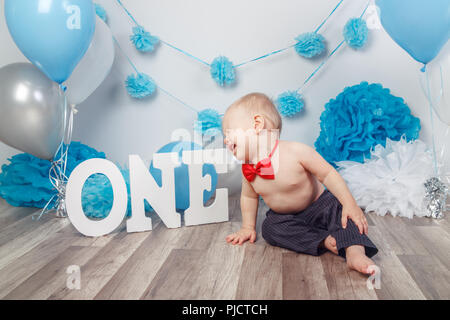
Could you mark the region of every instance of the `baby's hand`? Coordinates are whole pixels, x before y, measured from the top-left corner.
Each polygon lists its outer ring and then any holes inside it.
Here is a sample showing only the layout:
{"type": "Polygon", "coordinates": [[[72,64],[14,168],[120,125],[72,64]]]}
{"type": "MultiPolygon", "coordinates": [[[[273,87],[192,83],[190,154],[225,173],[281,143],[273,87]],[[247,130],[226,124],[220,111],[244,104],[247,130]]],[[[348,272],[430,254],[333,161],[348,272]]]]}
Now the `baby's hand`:
{"type": "Polygon", "coordinates": [[[352,206],[343,206],[342,209],[342,224],[344,229],[346,228],[347,224],[347,219],[349,218],[355,223],[359,230],[360,234],[367,234],[368,232],[368,224],[365,216],[359,206],[355,205],[350,205],[352,206]]]}
{"type": "Polygon", "coordinates": [[[230,242],[234,245],[237,244],[241,245],[245,242],[249,240],[252,243],[254,243],[256,238],[256,232],[254,228],[248,228],[242,227],[240,230],[234,233],[229,235],[226,238],[226,240],[229,244],[230,242]]]}

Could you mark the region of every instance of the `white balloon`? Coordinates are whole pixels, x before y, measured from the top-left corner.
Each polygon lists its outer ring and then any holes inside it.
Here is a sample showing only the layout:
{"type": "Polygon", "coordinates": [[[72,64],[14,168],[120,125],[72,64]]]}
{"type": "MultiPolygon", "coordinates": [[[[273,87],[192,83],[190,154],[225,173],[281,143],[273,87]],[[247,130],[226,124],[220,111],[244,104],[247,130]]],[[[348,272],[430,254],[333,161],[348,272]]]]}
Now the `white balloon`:
{"type": "Polygon", "coordinates": [[[70,77],[66,82],[67,89],[66,93],[68,103],[72,105],[78,105],[86,99],[97,89],[107,76],[114,62],[115,52],[113,38],[110,29],[104,21],[98,17],[96,17],[96,24],[95,33],[89,48],[84,56],[70,77]]]}

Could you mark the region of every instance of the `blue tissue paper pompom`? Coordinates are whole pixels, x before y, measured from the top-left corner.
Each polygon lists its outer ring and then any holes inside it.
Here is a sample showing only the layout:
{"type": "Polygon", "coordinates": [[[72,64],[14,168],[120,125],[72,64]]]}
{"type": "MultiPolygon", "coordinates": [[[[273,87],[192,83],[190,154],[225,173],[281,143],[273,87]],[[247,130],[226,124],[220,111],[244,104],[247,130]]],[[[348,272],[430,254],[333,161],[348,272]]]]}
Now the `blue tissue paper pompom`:
{"type": "Polygon", "coordinates": [[[159,38],[155,36],[153,36],[141,26],[137,26],[133,27],[133,33],[130,37],[130,39],[136,48],[138,50],[142,52],[152,52],[155,48],[155,47],[159,42],[159,38]]]}
{"type": "Polygon", "coordinates": [[[308,58],[312,58],[321,54],[325,49],[325,38],[321,35],[317,33],[313,32],[305,33],[300,35],[296,38],[297,42],[295,45],[295,49],[298,54],[303,57],[308,58]]]}
{"type": "Polygon", "coordinates": [[[106,24],[107,22],[107,13],[103,6],[99,5],[101,4],[94,3],[96,13],[98,17],[102,19],[106,24]]]}
{"type": "Polygon", "coordinates": [[[351,18],[346,24],[343,31],[344,38],[346,42],[350,47],[354,49],[358,49],[363,47],[367,41],[368,33],[368,28],[366,23],[363,19],[359,18],[351,18]]]}
{"type": "Polygon", "coordinates": [[[286,91],[278,96],[275,105],[276,103],[279,113],[284,117],[291,117],[303,110],[304,106],[304,102],[302,96],[298,92],[294,91],[286,91]]]}
{"type": "Polygon", "coordinates": [[[213,109],[206,109],[198,112],[198,118],[194,125],[194,130],[201,133],[205,135],[209,135],[213,136],[219,134],[221,131],[222,117],[217,110],[213,109]]]}
{"type": "Polygon", "coordinates": [[[125,83],[127,91],[131,97],[141,99],[151,95],[155,92],[156,88],[156,84],[154,83],[153,79],[146,74],[142,73],[138,73],[137,75],[129,75],[126,80],[125,83]]]}
{"type": "Polygon", "coordinates": [[[235,82],[235,73],[234,69],[233,64],[229,59],[223,56],[219,56],[213,60],[210,71],[211,75],[215,82],[221,86],[229,85],[235,82]]]}
{"type": "Polygon", "coordinates": [[[402,98],[392,95],[389,89],[383,88],[381,84],[369,84],[363,81],[361,84],[346,88],[336,98],[329,101],[320,117],[320,124],[321,132],[315,143],[316,150],[329,162],[335,166],[335,162],[345,160],[356,161],[362,163],[365,158],[370,158],[370,149],[379,144],[385,146],[386,138],[397,141],[404,135],[407,141],[418,139],[421,127],[419,119],[413,116],[408,106],[402,98]]]}

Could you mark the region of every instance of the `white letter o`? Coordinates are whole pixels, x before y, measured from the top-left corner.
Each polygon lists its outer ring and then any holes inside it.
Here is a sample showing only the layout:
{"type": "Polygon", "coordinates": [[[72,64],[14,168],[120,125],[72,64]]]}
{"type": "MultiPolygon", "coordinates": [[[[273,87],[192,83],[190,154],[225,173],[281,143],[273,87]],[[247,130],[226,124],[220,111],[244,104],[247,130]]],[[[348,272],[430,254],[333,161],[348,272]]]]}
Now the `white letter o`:
{"type": "Polygon", "coordinates": [[[66,206],[68,218],[77,230],[81,233],[87,236],[100,236],[105,235],[115,230],[122,222],[126,214],[128,198],[127,187],[123,177],[120,171],[114,163],[105,159],[89,159],[76,167],[71,174],[66,187],[66,206]],[[82,190],[86,180],[92,175],[97,173],[104,174],[110,180],[113,190],[113,205],[109,214],[106,218],[97,221],[89,219],[84,213],[82,206],[82,190]]]}

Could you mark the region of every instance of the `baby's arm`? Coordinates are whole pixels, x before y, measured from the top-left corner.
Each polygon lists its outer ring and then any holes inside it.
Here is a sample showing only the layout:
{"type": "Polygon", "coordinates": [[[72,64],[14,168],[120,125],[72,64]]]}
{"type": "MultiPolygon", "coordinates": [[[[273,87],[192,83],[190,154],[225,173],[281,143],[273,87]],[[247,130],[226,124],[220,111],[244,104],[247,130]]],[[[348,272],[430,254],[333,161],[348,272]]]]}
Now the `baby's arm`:
{"type": "Polygon", "coordinates": [[[248,240],[253,243],[256,238],[256,230],[255,230],[259,196],[254,190],[250,183],[243,177],[242,184],[242,188],[240,202],[241,209],[242,215],[242,226],[240,230],[234,233],[227,236],[226,241],[235,244],[241,244],[248,240]]]}
{"type": "Polygon", "coordinates": [[[297,146],[298,155],[302,166],[313,174],[320,182],[324,184],[331,193],[339,200],[342,205],[342,224],[344,228],[346,228],[347,222],[347,218],[350,218],[358,227],[361,234],[368,232],[368,225],[364,214],[357,204],[346,184],[344,180],[338,172],[316,151],[312,148],[304,144],[299,143],[297,146]]]}

